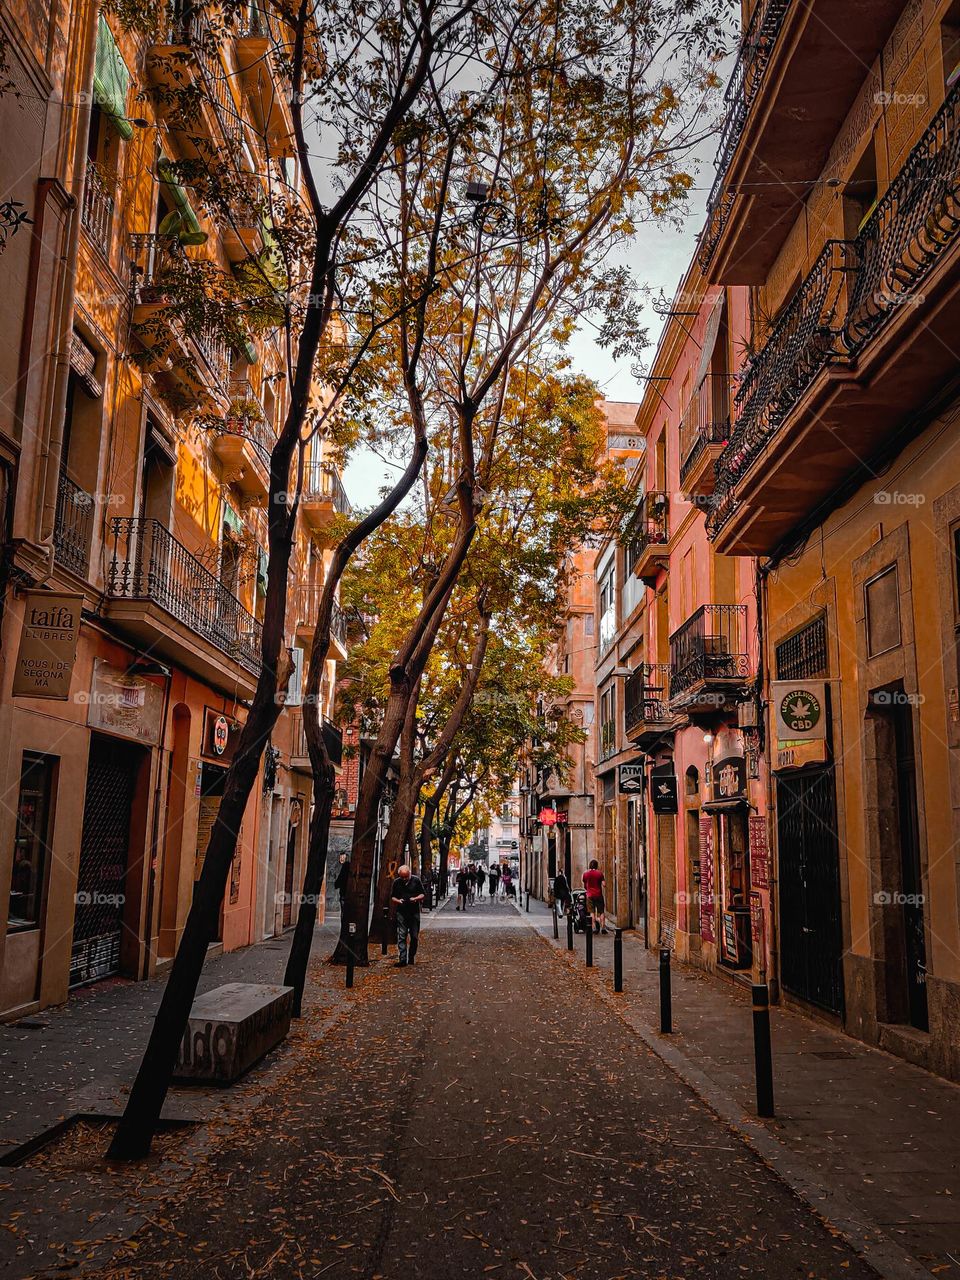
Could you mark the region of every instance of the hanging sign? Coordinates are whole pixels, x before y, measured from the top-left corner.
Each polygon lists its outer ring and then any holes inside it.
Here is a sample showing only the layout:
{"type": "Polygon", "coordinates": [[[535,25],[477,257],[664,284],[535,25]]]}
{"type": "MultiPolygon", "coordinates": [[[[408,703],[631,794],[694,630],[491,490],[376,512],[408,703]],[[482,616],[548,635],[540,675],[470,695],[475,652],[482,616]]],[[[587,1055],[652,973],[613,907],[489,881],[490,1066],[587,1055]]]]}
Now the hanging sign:
{"type": "Polygon", "coordinates": [[[678,782],[671,763],[663,766],[656,766],[651,770],[650,789],[653,809],[656,814],[676,814],[678,810],[678,782]]]}
{"type": "Polygon", "coordinates": [[[90,727],[152,745],[159,742],[164,699],[163,689],[157,684],[140,676],[129,675],[125,669],[113,665],[102,659],[95,659],[93,677],[89,698],[87,722],[90,727]]]}
{"type": "Polygon", "coordinates": [[[715,762],[712,772],[712,789],[714,801],[746,799],[747,781],[746,760],[744,756],[730,756],[715,762]]]}
{"type": "Polygon", "coordinates": [[[542,825],[547,826],[551,826],[556,824],[558,820],[557,811],[551,808],[545,808],[540,810],[539,815],[539,820],[542,825]]]}
{"type": "Polygon", "coordinates": [[[796,768],[809,763],[825,763],[828,758],[827,723],[827,685],[825,681],[801,681],[774,681],[771,685],[771,696],[775,714],[777,741],[777,770],[796,768]]]}
{"type": "Polygon", "coordinates": [[[203,754],[213,757],[220,763],[228,764],[234,756],[242,728],[240,723],[210,708],[206,708],[204,721],[203,754]]]}
{"type": "Polygon", "coordinates": [[[622,764],[618,767],[618,786],[620,794],[633,795],[639,794],[643,788],[644,767],[642,762],[622,764]]]}
{"type": "Polygon", "coordinates": [[[24,617],[12,686],[12,696],[65,700],[69,698],[71,679],[78,643],[83,595],[31,591],[26,593],[24,603],[24,617]]]}

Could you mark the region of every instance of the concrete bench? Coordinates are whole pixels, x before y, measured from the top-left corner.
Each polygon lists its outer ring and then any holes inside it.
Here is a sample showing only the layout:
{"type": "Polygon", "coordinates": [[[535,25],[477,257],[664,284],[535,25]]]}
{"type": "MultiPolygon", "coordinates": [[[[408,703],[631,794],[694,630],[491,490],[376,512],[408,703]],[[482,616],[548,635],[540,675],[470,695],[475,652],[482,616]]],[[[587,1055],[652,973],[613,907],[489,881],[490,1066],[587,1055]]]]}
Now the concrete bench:
{"type": "Polygon", "coordinates": [[[291,1021],[293,988],[261,984],[229,983],[198,997],[194,1002],[178,1056],[174,1079],[229,1085],[234,1082],[285,1038],[291,1021]]]}

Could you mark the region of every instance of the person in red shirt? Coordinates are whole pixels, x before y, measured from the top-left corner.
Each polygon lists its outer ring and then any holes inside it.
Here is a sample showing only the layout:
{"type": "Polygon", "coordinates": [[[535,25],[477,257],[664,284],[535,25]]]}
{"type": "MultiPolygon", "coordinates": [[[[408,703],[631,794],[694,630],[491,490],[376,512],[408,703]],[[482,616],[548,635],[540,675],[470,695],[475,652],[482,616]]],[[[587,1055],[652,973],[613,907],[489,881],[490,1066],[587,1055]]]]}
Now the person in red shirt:
{"type": "Polygon", "coordinates": [[[604,876],[599,867],[599,862],[595,859],[590,861],[588,870],[583,873],[583,883],[586,893],[588,910],[593,918],[595,932],[607,934],[605,915],[605,905],[603,893],[604,876]]]}

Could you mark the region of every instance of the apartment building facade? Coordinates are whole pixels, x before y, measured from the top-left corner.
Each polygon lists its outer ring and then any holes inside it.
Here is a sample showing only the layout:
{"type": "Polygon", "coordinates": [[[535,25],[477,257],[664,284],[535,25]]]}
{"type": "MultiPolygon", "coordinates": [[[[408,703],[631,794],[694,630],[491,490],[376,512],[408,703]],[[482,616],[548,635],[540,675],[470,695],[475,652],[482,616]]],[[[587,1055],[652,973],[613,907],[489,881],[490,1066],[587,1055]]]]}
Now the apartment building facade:
{"type": "MultiPolygon", "coordinates": [[[[267,328],[228,343],[199,321],[186,326],[167,306],[168,281],[233,270],[269,249],[267,229],[251,210],[271,173],[296,188],[282,67],[270,57],[264,15],[257,7],[214,49],[197,11],[150,37],[122,29],[93,2],[62,6],[6,0],[0,8],[14,80],[27,92],[0,97],[5,136],[17,139],[19,172],[12,194],[31,221],[7,237],[2,259],[9,285],[0,426],[5,522],[0,728],[7,802],[0,812],[0,1017],[63,1001],[76,985],[115,975],[142,979],[172,958],[184,925],[230,759],[259,673],[258,646],[267,572],[265,515],[270,447],[286,408],[283,346],[267,328]],[[255,193],[221,216],[177,178],[171,165],[211,153],[226,158],[240,190],[255,193]],[[205,107],[187,128],[170,106],[168,79],[175,65],[200,86],[205,107]]],[[[220,922],[219,942],[226,950],[280,931],[294,920],[312,790],[296,710],[305,654],[299,653],[293,689],[242,825],[220,922]]],[[[302,649],[329,552],[325,546],[335,514],[349,510],[338,476],[318,447],[308,465],[288,622],[290,647],[302,649]]],[[[346,627],[337,619],[335,648],[322,684],[331,711],[337,656],[345,656],[346,627]]]]}
{"type": "Polygon", "coordinates": [[[887,0],[839,5],[762,1],[746,7],[744,36],[698,265],[712,285],[747,289],[752,319],[748,356],[737,390],[729,439],[718,457],[708,531],[717,554],[760,558],[764,732],[772,772],[770,833],[777,902],[778,974],[784,995],[867,1041],[956,1079],[960,1078],[960,923],[957,856],[960,705],[958,665],[960,484],[957,325],[960,287],[960,6],[951,0],[887,0]]]}

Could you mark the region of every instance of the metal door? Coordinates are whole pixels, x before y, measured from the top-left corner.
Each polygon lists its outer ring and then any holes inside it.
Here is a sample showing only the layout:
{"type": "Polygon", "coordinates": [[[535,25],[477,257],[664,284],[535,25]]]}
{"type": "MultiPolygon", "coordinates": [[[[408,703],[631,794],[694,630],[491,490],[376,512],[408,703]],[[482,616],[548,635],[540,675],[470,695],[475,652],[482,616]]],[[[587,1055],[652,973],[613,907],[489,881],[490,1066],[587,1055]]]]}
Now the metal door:
{"type": "Polygon", "coordinates": [[[781,975],[783,988],[828,1011],[843,1012],[842,941],[838,843],[836,823],[835,777],[831,768],[777,777],[777,821],[779,854],[781,975]]]}
{"type": "Polygon", "coordinates": [[[72,986],[97,980],[119,972],[131,811],[140,753],[129,744],[93,735],[91,741],[85,796],[69,981],[72,986]]]}

